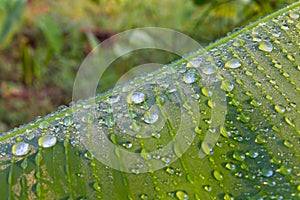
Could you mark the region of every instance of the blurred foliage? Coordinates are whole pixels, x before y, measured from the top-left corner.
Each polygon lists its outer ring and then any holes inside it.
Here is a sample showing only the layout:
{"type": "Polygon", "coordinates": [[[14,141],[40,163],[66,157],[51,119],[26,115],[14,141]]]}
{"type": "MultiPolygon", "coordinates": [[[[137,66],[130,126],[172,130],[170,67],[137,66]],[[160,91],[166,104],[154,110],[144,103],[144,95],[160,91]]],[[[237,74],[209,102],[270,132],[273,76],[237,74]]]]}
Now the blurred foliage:
{"type": "MultiPolygon", "coordinates": [[[[71,101],[72,88],[76,72],[86,55],[100,42],[116,33],[133,28],[149,26],[175,29],[193,37],[202,44],[205,45],[223,36],[234,28],[243,26],[296,0],[163,0],[134,1],[128,0],[66,0],[62,1],[42,0],[0,0],[0,79],[0,131],[4,131],[11,127],[30,121],[37,115],[43,115],[55,109],[59,104],[66,104],[71,101]]],[[[100,83],[100,92],[112,87],[123,74],[130,70],[133,66],[140,65],[143,59],[137,59],[151,56],[153,60],[162,63],[166,63],[175,58],[173,55],[162,52],[143,51],[139,56],[136,52],[119,59],[108,69],[100,83]]]]}

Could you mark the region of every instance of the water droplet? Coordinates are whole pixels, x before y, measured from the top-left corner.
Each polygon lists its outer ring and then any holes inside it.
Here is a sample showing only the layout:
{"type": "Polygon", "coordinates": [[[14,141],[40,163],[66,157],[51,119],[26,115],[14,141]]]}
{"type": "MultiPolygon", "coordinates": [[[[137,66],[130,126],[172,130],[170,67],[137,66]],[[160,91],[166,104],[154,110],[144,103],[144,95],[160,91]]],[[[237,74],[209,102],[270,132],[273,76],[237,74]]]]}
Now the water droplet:
{"type": "Polygon", "coordinates": [[[112,127],[115,123],[114,117],[112,115],[108,115],[105,119],[105,125],[109,127],[112,127]]]}
{"type": "Polygon", "coordinates": [[[282,113],[281,114],[286,112],[286,109],[283,105],[279,104],[277,105],[275,105],[274,108],[278,113],[282,113]]]}
{"type": "Polygon", "coordinates": [[[264,42],[266,41],[262,42],[261,42],[258,47],[260,50],[267,52],[271,52],[273,49],[273,45],[269,42],[264,42]]]}
{"type": "Polygon", "coordinates": [[[175,170],[173,168],[169,167],[167,167],[166,170],[167,173],[172,175],[175,174],[175,170]]]}
{"type": "Polygon", "coordinates": [[[130,141],[125,142],[121,143],[122,146],[127,149],[131,149],[133,145],[130,141]]]}
{"type": "Polygon", "coordinates": [[[225,168],[227,168],[227,169],[232,171],[236,169],[236,166],[232,163],[229,162],[225,164],[225,168]]]}
{"type": "Polygon", "coordinates": [[[284,144],[286,147],[293,148],[294,145],[290,142],[292,141],[286,140],[284,140],[284,144]]]}
{"type": "Polygon", "coordinates": [[[234,88],[234,84],[226,81],[222,81],[221,85],[221,89],[222,89],[227,92],[231,92],[234,88]]]}
{"type": "Polygon", "coordinates": [[[233,154],[233,158],[239,161],[243,161],[245,158],[245,154],[241,151],[235,151],[233,154]]]}
{"type": "Polygon", "coordinates": [[[231,59],[231,60],[225,63],[225,67],[227,68],[234,69],[239,68],[241,65],[240,61],[236,59],[231,59]]]}
{"type": "Polygon", "coordinates": [[[210,75],[216,73],[216,68],[213,66],[205,66],[202,70],[203,73],[207,75],[210,75]]]}
{"type": "Polygon", "coordinates": [[[241,112],[240,116],[239,116],[236,118],[244,123],[248,123],[250,120],[250,116],[248,114],[242,113],[241,112]]]}
{"type": "Polygon", "coordinates": [[[113,104],[117,103],[120,99],[120,96],[118,95],[112,95],[114,96],[110,96],[108,99],[108,103],[113,104]]]}
{"type": "Polygon", "coordinates": [[[197,81],[198,78],[196,73],[194,72],[187,72],[183,77],[183,81],[188,84],[191,84],[197,81]]]}
{"type": "Polygon", "coordinates": [[[23,142],[19,142],[15,144],[12,147],[12,154],[16,156],[23,156],[29,153],[30,149],[30,147],[28,143],[23,142]]]}
{"type": "Polygon", "coordinates": [[[45,136],[41,136],[38,141],[38,144],[40,147],[47,148],[53,147],[56,143],[57,142],[57,138],[55,136],[49,135],[43,135],[45,136]]]}
{"type": "Polygon", "coordinates": [[[151,109],[145,113],[144,116],[144,121],[149,124],[153,124],[154,123],[158,120],[159,116],[153,109],[151,109]]]}
{"type": "Polygon", "coordinates": [[[148,195],[146,194],[142,194],[138,196],[140,197],[139,198],[142,200],[148,200],[148,195]]]}
{"type": "Polygon", "coordinates": [[[207,97],[209,97],[213,95],[213,92],[207,88],[205,87],[204,86],[201,90],[202,94],[207,97]]]}
{"type": "Polygon", "coordinates": [[[99,183],[98,182],[94,182],[93,185],[93,189],[97,191],[97,192],[101,192],[101,187],[99,183]]]}
{"type": "Polygon", "coordinates": [[[64,118],[64,122],[63,122],[65,126],[71,126],[73,123],[73,118],[70,116],[64,118]]]}
{"type": "Polygon", "coordinates": [[[258,152],[253,149],[250,150],[245,154],[251,158],[255,158],[260,154],[258,152]]]}
{"type": "Polygon", "coordinates": [[[239,47],[244,45],[244,41],[240,40],[236,40],[233,42],[233,46],[238,47],[239,47]]]}
{"type": "Polygon", "coordinates": [[[227,194],[224,195],[223,199],[226,200],[234,200],[234,196],[233,198],[232,195],[231,195],[227,193],[227,194]]]}
{"type": "Polygon", "coordinates": [[[223,180],[223,178],[224,178],[222,173],[216,170],[213,172],[213,174],[214,178],[219,181],[223,180]]]}
{"type": "Polygon", "coordinates": [[[279,172],[284,175],[288,175],[292,173],[292,168],[286,164],[285,164],[281,165],[282,166],[278,169],[278,173],[279,172]]]}
{"type": "Polygon", "coordinates": [[[289,14],[289,16],[293,19],[298,19],[299,18],[299,14],[297,13],[296,13],[293,12],[289,14]]]}
{"type": "Polygon", "coordinates": [[[212,187],[209,185],[204,185],[203,187],[205,191],[209,192],[212,191],[212,187]]]}
{"type": "Polygon", "coordinates": [[[127,101],[130,105],[131,103],[136,104],[140,104],[140,103],[144,102],[146,97],[144,93],[140,92],[133,92],[129,94],[127,100],[127,101]]]}
{"type": "Polygon", "coordinates": [[[268,177],[267,178],[272,176],[274,172],[273,171],[271,168],[265,167],[267,168],[263,168],[261,172],[261,176],[262,174],[264,177],[268,177]]]}
{"type": "Polygon", "coordinates": [[[186,194],[188,193],[182,190],[180,190],[175,192],[177,193],[175,194],[178,199],[179,200],[188,200],[189,198],[188,194],[186,194]]]}
{"type": "Polygon", "coordinates": [[[40,129],[47,129],[49,127],[49,123],[46,121],[44,121],[40,123],[39,126],[40,129]]]}

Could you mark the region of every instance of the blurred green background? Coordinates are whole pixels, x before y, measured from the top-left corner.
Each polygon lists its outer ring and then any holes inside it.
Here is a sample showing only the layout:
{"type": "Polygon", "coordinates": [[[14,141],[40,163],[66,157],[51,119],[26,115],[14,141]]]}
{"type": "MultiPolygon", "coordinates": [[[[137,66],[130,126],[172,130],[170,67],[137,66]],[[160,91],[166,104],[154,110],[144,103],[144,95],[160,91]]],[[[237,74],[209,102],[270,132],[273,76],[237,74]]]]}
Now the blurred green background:
{"type": "MultiPolygon", "coordinates": [[[[241,27],[265,15],[296,1],[292,0],[154,0],[141,1],[121,0],[17,0],[0,0],[0,133],[16,126],[33,120],[36,116],[46,114],[56,109],[58,105],[68,105],[72,97],[72,87],[76,73],[85,56],[100,42],[121,31],[139,27],[151,26],[171,28],[182,32],[197,40],[201,45],[206,45],[215,40],[224,36],[230,31],[237,27],[241,27]]],[[[136,64],[135,61],[126,57],[113,64],[116,66],[106,72],[100,92],[111,88],[122,75],[136,64]]],[[[160,63],[166,63],[175,58],[173,55],[157,57],[160,63]]]]}

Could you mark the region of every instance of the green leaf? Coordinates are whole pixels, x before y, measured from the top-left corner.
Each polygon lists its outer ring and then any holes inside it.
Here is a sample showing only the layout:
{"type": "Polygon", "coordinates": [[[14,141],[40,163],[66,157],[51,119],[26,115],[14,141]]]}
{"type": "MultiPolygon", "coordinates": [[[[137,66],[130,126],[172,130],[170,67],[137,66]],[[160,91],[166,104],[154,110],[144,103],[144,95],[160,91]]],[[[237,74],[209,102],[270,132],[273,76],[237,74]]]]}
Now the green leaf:
{"type": "Polygon", "coordinates": [[[300,170],[299,166],[300,134],[299,96],[300,88],[300,57],[299,52],[300,36],[300,3],[295,3],[228,36],[207,47],[206,52],[200,51],[192,54],[147,76],[136,80],[130,85],[145,94],[134,93],[135,97],[139,96],[139,101],[133,99],[131,90],[129,98],[120,86],[96,97],[97,111],[87,112],[93,99],[82,101],[70,108],[64,107],[55,112],[36,121],[1,135],[0,140],[1,150],[0,175],[1,181],[0,193],[2,199],[33,199],[37,198],[70,199],[300,199],[300,170]],[[208,56],[213,58],[219,70],[220,81],[208,88],[204,69],[211,64],[212,60],[205,60],[208,56]],[[151,124],[152,114],[143,115],[143,109],[155,106],[155,113],[159,108],[159,117],[166,123],[160,130],[156,130],[155,123],[151,124]],[[157,154],[152,153],[171,141],[175,141],[170,151],[157,154]],[[193,107],[191,96],[184,95],[193,90],[197,94],[198,110],[193,107]],[[225,105],[216,103],[222,101],[222,90],[226,95],[226,112],[218,113],[225,105]],[[195,72],[204,78],[196,82],[188,81],[195,72]],[[141,154],[135,161],[126,156],[126,152],[141,154]],[[118,110],[120,118],[110,115],[113,109],[118,110]],[[178,130],[185,134],[192,133],[196,134],[180,138],[178,130]],[[156,165],[164,165],[161,170],[153,170],[156,165]],[[141,130],[150,137],[137,134],[141,130]],[[144,168],[149,168],[148,173],[141,173],[144,168]],[[179,157],[176,161],[170,162],[175,156],[179,157]],[[168,82],[171,76],[176,82],[168,82]],[[222,125],[222,116],[225,115],[225,121],[222,125]],[[186,144],[190,145],[188,149],[183,149],[186,144]],[[97,122],[98,126],[92,126],[93,122],[97,122]],[[114,144],[108,149],[106,144],[114,144]],[[124,114],[127,105],[129,112],[124,114]],[[101,163],[106,159],[109,164],[101,163]],[[128,170],[126,166],[135,166],[128,170]],[[197,61],[200,66],[193,66],[197,61]],[[113,169],[110,165],[120,167],[113,169]],[[116,122],[122,123],[117,127],[116,122]]]}

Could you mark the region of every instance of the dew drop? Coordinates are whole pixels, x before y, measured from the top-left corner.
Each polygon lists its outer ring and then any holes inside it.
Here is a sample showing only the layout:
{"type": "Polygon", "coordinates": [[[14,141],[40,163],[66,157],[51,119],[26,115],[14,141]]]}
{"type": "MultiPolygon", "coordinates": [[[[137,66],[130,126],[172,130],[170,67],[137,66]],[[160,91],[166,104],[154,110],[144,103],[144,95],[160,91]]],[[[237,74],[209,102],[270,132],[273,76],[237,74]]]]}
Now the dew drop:
{"type": "Polygon", "coordinates": [[[231,59],[231,60],[225,63],[225,67],[227,68],[234,69],[239,68],[241,65],[240,61],[236,59],[231,59]]]}
{"type": "Polygon", "coordinates": [[[183,77],[183,81],[188,84],[191,84],[196,82],[197,80],[197,74],[194,72],[187,72],[183,77]]]}
{"type": "Polygon", "coordinates": [[[53,147],[56,143],[57,142],[57,138],[55,136],[49,135],[43,135],[45,136],[41,136],[38,141],[38,144],[40,147],[47,148],[53,147]]]}
{"type": "Polygon", "coordinates": [[[148,195],[146,194],[142,194],[138,196],[140,197],[139,198],[142,200],[148,200],[148,195]]]}
{"type": "Polygon", "coordinates": [[[216,68],[213,66],[205,66],[202,70],[203,73],[207,75],[210,75],[216,73],[216,68]]]}
{"type": "Polygon", "coordinates": [[[49,123],[46,121],[44,121],[40,123],[39,126],[40,129],[47,129],[49,127],[49,123]]]}
{"type": "Polygon", "coordinates": [[[73,123],[73,118],[70,116],[66,117],[65,116],[63,124],[68,127],[69,125],[70,127],[73,123]]]}
{"type": "Polygon", "coordinates": [[[281,166],[278,170],[281,174],[286,175],[288,175],[292,173],[292,168],[287,165],[288,164],[285,164],[281,165],[281,166]]]}
{"type": "Polygon", "coordinates": [[[242,161],[245,159],[245,154],[241,151],[236,151],[233,153],[233,157],[235,160],[242,161]]]}
{"type": "Polygon", "coordinates": [[[275,105],[274,108],[276,111],[276,112],[281,113],[281,114],[286,112],[286,109],[283,105],[279,104],[277,105],[275,105]]]}
{"type": "Polygon", "coordinates": [[[202,94],[207,97],[209,97],[213,95],[213,92],[207,88],[205,87],[204,86],[201,90],[202,94]]]}
{"type": "Polygon", "coordinates": [[[131,103],[135,104],[139,104],[145,101],[145,97],[146,98],[144,93],[140,92],[133,92],[129,94],[127,100],[127,101],[130,105],[131,103]]]}
{"type": "Polygon", "coordinates": [[[222,89],[227,92],[231,92],[234,88],[234,84],[226,81],[222,81],[221,85],[221,89],[222,89]]]}
{"type": "Polygon", "coordinates": [[[158,120],[159,116],[156,112],[151,109],[145,113],[144,116],[144,121],[148,124],[152,124],[156,122],[158,120]]]}
{"type": "Polygon", "coordinates": [[[261,42],[258,47],[260,50],[267,52],[271,52],[273,49],[273,45],[271,43],[267,42],[263,41],[265,42],[261,42]]]}
{"type": "Polygon", "coordinates": [[[219,181],[223,180],[223,178],[224,178],[222,173],[216,170],[213,172],[213,174],[214,178],[219,181]]]}
{"type": "Polygon", "coordinates": [[[232,171],[236,169],[236,166],[232,163],[229,162],[225,164],[225,168],[227,168],[227,169],[232,171]]]}
{"type": "Polygon", "coordinates": [[[113,104],[117,103],[120,99],[120,96],[118,95],[112,95],[114,96],[110,96],[108,99],[108,103],[113,104]]]}
{"type": "Polygon", "coordinates": [[[30,149],[30,147],[28,143],[23,142],[19,142],[15,144],[12,147],[12,154],[16,156],[23,156],[29,153],[30,149]]]}
{"type": "Polygon", "coordinates": [[[234,196],[233,198],[232,195],[231,195],[227,193],[227,194],[224,195],[223,199],[226,200],[234,200],[234,196]]]}
{"type": "Polygon", "coordinates": [[[99,183],[98,182],[94,182],[93,185],[93,189],[97,191],[97,192],[101,192],[101,187],[99,183]]]}
{"type": "Polygon", "coordinates": [[[262,174],[264,177],[268,177],[267,178],[272,176],[274,172],[273,171],[271,168],[265,167],[267,168],[263,168],[261,172],[261,176],[262,174]]]}
{"type": "Polygon", "coordinates": [[[176,191],[176,194],[175,194],[178,200],[188,200],[189,198],[188,194],[186,194],[188,193],[182,190],[180,190],[176,191]]]}
{"type": "Polygon", "coordinates": [[[204,185],[203,187],[205,191],[209,192],[212,191],[212,187],[209,185],[204,185]]]}
{"type": "Polygon", "coordinates": [[[299,18],[299,14],[293,12],[288,15],[293,19],[298,19],[299,18]]]}

